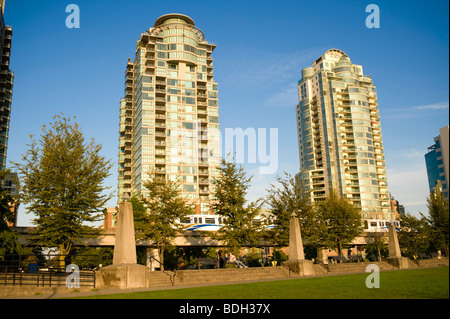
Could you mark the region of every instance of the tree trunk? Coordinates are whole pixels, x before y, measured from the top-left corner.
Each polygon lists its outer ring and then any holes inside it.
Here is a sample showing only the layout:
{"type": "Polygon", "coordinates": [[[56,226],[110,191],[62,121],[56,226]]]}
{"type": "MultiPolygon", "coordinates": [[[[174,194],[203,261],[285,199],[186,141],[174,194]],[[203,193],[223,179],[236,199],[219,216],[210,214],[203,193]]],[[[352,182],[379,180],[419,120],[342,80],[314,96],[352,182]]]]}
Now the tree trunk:
{"type": "Polygon", "coordinates": [[[64,269],[65,271],[65,258],[69,252],[71,247],[70,243],[67,248],[66,248],[64,244],[60,244],[59,247],[58,265],[58,268],[64,269]]]}
{"type": "Polygon", "coordinates": [[[163,244],[162,243],[159,247],[159,251],[160,267],[161,271],[164,271],[164,255],[165,245],[163,244]]]}

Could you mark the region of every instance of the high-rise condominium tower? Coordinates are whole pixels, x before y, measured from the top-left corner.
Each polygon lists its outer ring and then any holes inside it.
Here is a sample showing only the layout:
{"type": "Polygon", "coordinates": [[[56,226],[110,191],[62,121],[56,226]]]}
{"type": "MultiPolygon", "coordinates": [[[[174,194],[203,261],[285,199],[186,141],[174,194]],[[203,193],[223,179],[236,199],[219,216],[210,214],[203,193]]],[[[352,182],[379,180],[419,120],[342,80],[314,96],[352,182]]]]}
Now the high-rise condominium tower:
{"type": "Polygon", "coordinates": [[[430,192],[432,192],[436,186],[438,181],[440,182],[445,199],[448,200],[449,198],[449,192],[448,188],[449,182],[449,127],[448,125],[439,129],[439,136],[435,137],[434,140],[435,144],[429,147],[426,155],[425,153],[425,157],[428,179],[430,192]]]}
{"type": "Polygon", "coordinates": [[[369,76],[364,75],[362,66],[353,64],[345,52],[332,48],[320,57],[309,67],[302,69],[302,79],[298,82],[299,102],[296,108],[300,162],[300,170],[299,177],[307,189],[311,190],[311,198],[313,202],[325,199],[332,188],[359,207],[364,219],[395,219],[399,216],[390,209],[390,198],[387,180],[376,88],[369,76]]]}
{"type": "Polygon", "coordinates": [[[10,60],[11,46],[12,30],[11,26],[5,24],[4,19],[4,10],[5,2],[4,0],[0,0],[0,59],[1,57],[0,66],[0,170],[4,169],[6,165],[6,160],[8,141],[9,127],[11,107],[11,102],[13,82],[13,78],[14,76],[9,67],[10,60]]]}
{"type": "Polygon", "coordinates": [[[141,193],[145,196],[144,184],[152,170],[157,177],[173,180],[178,179],[182,186],[183,195],[195,206],[196,213],[206,214],[210,212],[211,181],[218,173],[216,168],[219,164],[219,137],[218,86],[213,77],[213,59],[211,55],[216,45],[207,42],[203,33],[190,17],[180,14],[167,14],[158,18],[153,27],[141,35],[137,41],[135,61],[128,60],[125,76],[125,96],[120,103],[119,175],[118,195],[120,201],[124,192],[141,193]]]}

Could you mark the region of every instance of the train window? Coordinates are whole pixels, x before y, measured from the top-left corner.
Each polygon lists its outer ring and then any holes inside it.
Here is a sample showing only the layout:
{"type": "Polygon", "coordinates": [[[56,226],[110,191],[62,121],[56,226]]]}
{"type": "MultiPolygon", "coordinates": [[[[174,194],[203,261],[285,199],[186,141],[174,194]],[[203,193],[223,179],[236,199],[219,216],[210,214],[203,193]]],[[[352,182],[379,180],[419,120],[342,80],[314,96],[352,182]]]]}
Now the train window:
{"type": "Polygon", "coordinates": [[[372,227],[376,227],[377,226],[377,222],[372,222],[370,223],[372,227]]]}
{"type": "Polygon", "coordinates": [[[202,218],[199,218],[199,222],[201,225],[202,221],[202,218]]]}
{"type": "Polygon", "coordinates": [[[210,224],[214,224],[215,223],[215,219],[213,218],[205,218],[205,223],[210,224]]]}
{"type": "Polygon", "coordinates": [[[187,224],[189,224],[191,220],[189,217],[185,217],[187,218],[182,219],[182,223],[187,224]]]}
{"type": "Polygon", "coordinates": [[[194,217],[194,223],[197,223],[197,217],[194,217]]]}

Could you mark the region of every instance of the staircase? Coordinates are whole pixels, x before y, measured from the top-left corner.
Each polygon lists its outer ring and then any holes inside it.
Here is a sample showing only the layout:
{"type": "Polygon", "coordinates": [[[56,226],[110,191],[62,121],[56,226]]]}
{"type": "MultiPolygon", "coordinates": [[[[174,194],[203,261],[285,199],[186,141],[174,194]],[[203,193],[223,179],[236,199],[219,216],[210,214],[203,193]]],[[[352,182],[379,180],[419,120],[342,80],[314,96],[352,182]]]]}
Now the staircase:
{"type": "Polygon", "coordinates": [[[432,259],[422,259],[418,260],[418,263],[419,267],[436,267],[449,266],[449,259],[447,258],[442,258],[440,259],[434,258],[432,259]]]}
{"type": "MultiPolygon", "coordinates": [[[[220,269],[183,270],[177,271],[175,278],[174,276],[175,285],[186,284],[209,283],[239,281],[246,281],[266,279],[287,278],[289,274],[288,270],[281,267],[256,267],[254,268],[242,268],[220,269]]],[[[149,285],[153,287],[171,285],[171,283],[168,275],[160,272],[151,272],[149,281],[149,285]]]]}
{"type": "Polygon", "coordinates": [[[328,273],[327,265],[323,264],[314,264],[314,275],[327,275],[328,273]]]}
{"type": "Polygon", "coordinates": [[[355,273],[361,273],[366,272],[366,267],[369,265],[374,264],[378,266],[380,270],[389,270],[396,269],[391,265],[384,261],[379,262],[373,262],[351,263],[343,263],[323,265],[315,265],[315,270],[321,271],[315,273],[316,275],[327,274],[355,273]]]}
{"type": "Polygon", "coordinates": [[[173,277],[173,272],[172,272],[153,271],[148,273],[147,284],[148,287],[154,287],[171,286],[172,284],[171,277],[173,277]]]}

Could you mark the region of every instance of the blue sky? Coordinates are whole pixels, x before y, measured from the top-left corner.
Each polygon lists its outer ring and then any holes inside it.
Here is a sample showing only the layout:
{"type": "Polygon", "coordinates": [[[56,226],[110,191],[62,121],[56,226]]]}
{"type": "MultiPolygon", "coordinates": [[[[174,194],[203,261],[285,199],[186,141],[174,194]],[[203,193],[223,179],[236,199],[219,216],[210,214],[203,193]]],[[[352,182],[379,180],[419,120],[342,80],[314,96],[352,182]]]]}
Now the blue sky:
{"type": "MultiPolygon", "coordinates": [[[[133,57],[138,36],[151,27],[159,16],[174,12],[186,14],[204,31],[206,40],[218,44],[213,54],[215,79],[219,84],[220,128],[278,128],[279,148],[278,175],[285,171],[295,175],[299,168],[296,128],[295,106],[298,102],[297,83],[301,76],[301,69],[308,66],[328,49],[337,48],[347,53],[354,64],[362,64],[364,73],[372,77],[377,88],[390,191],[410,213],[426,212],[425,201],[428,191],[424,154],[441,127],[448,125],[449,107],[448,85],[449,79],[449,10],[447,1],[298,1],[142,1],[29,0],[13,1],[6,0],[5,21],[13,27],[11,67],[15,74],[7,161],[20,161],[20,155],[26,152],[29,134],[39,135],[41,126],[50,121],[53,115],[61,112],[68,116],[76,116],[87,138],[93,138],[103,146],[103,155],[117,163],[118,145],[118,105],[123,93],[124,70],[128,57],[133,57]],[[380,29],[368,29],[365,25],[366,5],[376,3],[380,9],[380,29]],[[66,29],[66,5],[76,3],[80,9],[80,29],[66,29]]],[[[252,200],[265,195],[268,184],[273,182],[275,175],[259,175],[256,164],[246,164],[247,173],[255,175],[248,197],[252,200]]],[[[31,225],[31,218],[22,207],[18,221],[19,226],[31,225]]],[[[117,178],[117,164],[107,182],[115,190],[117,178]]]]}

